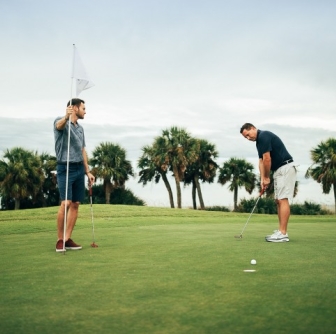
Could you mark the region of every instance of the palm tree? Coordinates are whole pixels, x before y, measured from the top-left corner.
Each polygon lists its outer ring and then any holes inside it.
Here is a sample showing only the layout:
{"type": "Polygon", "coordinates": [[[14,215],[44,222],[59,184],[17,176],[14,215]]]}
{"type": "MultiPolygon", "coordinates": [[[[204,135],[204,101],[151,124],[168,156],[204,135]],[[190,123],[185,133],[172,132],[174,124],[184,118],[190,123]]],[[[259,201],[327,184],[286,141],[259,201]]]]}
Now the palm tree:
{"type": "Polygon", "coordinates": [[[103,186],[105,194],[106,204],[110,204],[110,195],[112,191],[116,188],[125,188],[125,183],[129,178],[129,176],[134,176],[133,168],[130,161],[126,159],[126,151],[117,144],[106,142],[100,144],[93,152],[93,158],[89,160],[89,164],[93,167],[92,172],[95,177],[103,180],[103,186]]]}
{"type": "Polygon", "coordinates": [[[324,194],[329,194],[332,187],[334,192],[335,210],[336,214],[336,138],[330,138],[323,142],[323,141],[315,148],[310,151],[313,163],[308,169],[305,176],[307,178],[311,177],[317,182],[322,184],[322,190],[324,194]]]}
{"type": "Polygon", "coordinates": [[[254,168],[252,164],[243,159],[231,158],[230,160],[224,163],[220,170],[218,182],[223,185],[230,181],[229,190],[234,192],[234,211],[238,210],[237,209],[238,195],[238,188],[244,187],[247,192],[251,194],[255,187],[256,183],[256,176],[253,171],[254,168]]]}
{"type": "Polygon", "coordinates": [[[156,138],[155,143],[157,146],[157,151],[159,154],[156,158],[155,164],[167,165],[173,173],[176,185],[177,199],[178,208],[182,208],[182,200],[180,183],[184,178],[184,173],[188,165],[196,161],[198,157],[197,140],[191,137],[191,135],[184,129],[173,126],[169,129],[163,130],[161,136],[156,138]]]}
{"type": "Polygon", "coordinates": [[[3,196],[8,199],[13,198],[15,201],[15,210],[20,209],[20,201],[27,198],[31,198],[34,201],[41,190],[45,178],[43,172],[39,155],[35,152],[26,150],[20,147],[17,147],[7,150],[2,160],[0,160],[0,191],[3,196]]]}
{"type": "Polygon", "coordinates": [[[57,187],[57,183],[56,176],[54,172],[56,170],[57,162],[56,157],[49,154],[44,151],[40,156],[41,164],[43,172],[45,177],[41,191],[40,195],[40,199],[43,207],[47,206],[58,205],[59,203],[59,193],[57,187]]]}
{"type": "Polygon", "coordinates": [[[214,159],[218,157],[218,153],[215,148],[215,145],[209,143],[208,141],[202,139],[198,141],[199,149],[198,156],[197,160],[188,166],[185,172],[185,176],[184,181],[185,184],[192,184],[192,194],[193,208],[197,210],[196,199],[196,190],[197,192],[201,209],[204,211],[205,207],[199,181],[211,183],[213,182],[215,177],[218,166],[214,159]]]}
{"type": "Polygon", "coordinates": [[[174,202],[172,190],[169,182],[167,176],[167,165],[158,163],[156,157],[159,152],[156,152],[157,146],[155,143],[151,146],[146,146],[142,148],[143,153],[141,157],[139,158],[138,163],[138,168],[142,170],[139,173],[140,178],[138,182],[145,185],[149,182],[151,182],[154,177],[155,183],[158,183],[162,177],[162,179],[165,185],[169,195],[169,199],[171,208],[174,208],[174,202]]]}

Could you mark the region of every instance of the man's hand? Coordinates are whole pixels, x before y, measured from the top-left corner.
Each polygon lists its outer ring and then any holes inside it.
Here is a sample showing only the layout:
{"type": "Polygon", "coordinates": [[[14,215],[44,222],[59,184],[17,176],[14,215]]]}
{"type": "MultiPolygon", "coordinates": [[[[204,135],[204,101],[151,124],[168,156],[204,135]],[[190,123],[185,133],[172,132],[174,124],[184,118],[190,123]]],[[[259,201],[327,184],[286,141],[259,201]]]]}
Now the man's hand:
{"type": "Polygon", "coordinates": [[[71,116],[73,112],[73,108],[74,107],[71,106],[67,107],[66,111],[65,120],[69,120],[69,119],[71,116]]]}
{"type": "Polygon", "coordinates": [[[95,180],[95,178],[93,174],[90,173],[92,172],[88,172],[87,174],[89,186],[92,186],[94,184],[95,180]]]}
{"type": "Polygon", "coordinates": [[[270,178],[266,177],[264,177],[261,183],[262,188],[267,188],[270,184],[270,178]]]}
{"type": "Polygon", "coordinates": [[[260,192],[260,196],[262,196],[267,189],[267,187],[262,187],[260,192]]]}
{"type": "Polygon", "coordinates": [[[56,124],[56,129],[59,130],[63,130],[65,127],[67,123],[67,122],[71,116],[73,112],[74,111],[72,106],[68,106],[70,107],[67,107],[65,116],[59,120],[56,124]]]}

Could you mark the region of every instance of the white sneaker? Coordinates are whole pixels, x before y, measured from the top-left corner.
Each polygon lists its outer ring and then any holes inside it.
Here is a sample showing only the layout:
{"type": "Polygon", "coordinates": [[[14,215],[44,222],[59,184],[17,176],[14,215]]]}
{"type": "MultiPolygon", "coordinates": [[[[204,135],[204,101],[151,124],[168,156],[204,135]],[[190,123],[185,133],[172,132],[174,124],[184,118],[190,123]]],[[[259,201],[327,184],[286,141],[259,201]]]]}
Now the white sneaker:
{"type": "Polygon", "coordinates": [[[266,235],[265,238],[266,240],[272,236],[273,234],[278,232],[280,230],[274,230],[272,234],[270,235],[266,235]]]}
{"type": "Polygon", "coordinates": [[[266,241],[271,242],[288,242],[289,240],[288,234],[283,234],[279,231],[274,232],[269,238],[266,239],[266,241]]]}

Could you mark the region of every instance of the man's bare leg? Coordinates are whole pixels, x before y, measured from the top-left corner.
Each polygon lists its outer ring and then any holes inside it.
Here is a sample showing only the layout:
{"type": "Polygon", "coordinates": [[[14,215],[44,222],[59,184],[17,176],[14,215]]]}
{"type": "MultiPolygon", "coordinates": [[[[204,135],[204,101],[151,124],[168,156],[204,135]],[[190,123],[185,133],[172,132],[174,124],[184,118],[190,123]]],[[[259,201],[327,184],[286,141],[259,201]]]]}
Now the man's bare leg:
{"type": "MultiPolygon", "coordinates": [[[[65,241],[66,241],[70,238],[75,225],[77,220],[78,212],[79,202],[75,202],[67,201],[68,203],[67,215],[66,228],[65,241]]],[[[58,240],[63,240],[64,234],[64,221],[65,205],[65,201],[62,201],[58,212],[57,218],[57,222],[58,240]]]]}
{"type": "Polygon", "coordinates": [[[65,241],[67,241],[70,237],[71,239],[72,232],[76,223],[76,222],[78,215],[79,202],[71,202],[70,206],[68,210],[67,219],[67,226],[66,230],[65,241]]]}
{"type": "Polygon", "coordinates": [[[287,198],[285,198],[283,199],[277,200],[277,208],[279,223],[279,230],[282,234],[286,234],[287,232],[287,228],[290,215],[290,207],[289,202],[287,198]]]}

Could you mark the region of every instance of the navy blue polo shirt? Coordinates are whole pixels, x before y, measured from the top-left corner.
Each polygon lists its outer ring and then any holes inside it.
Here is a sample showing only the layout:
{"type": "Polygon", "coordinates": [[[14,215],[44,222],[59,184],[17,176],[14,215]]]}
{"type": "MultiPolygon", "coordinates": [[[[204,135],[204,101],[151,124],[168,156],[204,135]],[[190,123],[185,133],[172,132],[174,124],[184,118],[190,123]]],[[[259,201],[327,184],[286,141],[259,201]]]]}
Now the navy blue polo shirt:
{"type": "Polygon", "coordinates": [[[271,161],[271,170],[274,171],[278,169],[286,160],[293,159],[287,150],[280,138],[273,133],[269,131],[258,130],[257,133],[256,147],[258,152],[259,159],[263,159],[263,154],[270,151],[271,161]]]}

